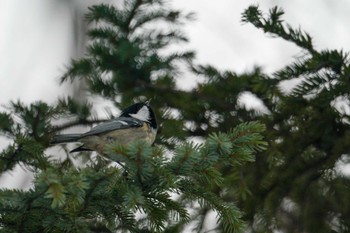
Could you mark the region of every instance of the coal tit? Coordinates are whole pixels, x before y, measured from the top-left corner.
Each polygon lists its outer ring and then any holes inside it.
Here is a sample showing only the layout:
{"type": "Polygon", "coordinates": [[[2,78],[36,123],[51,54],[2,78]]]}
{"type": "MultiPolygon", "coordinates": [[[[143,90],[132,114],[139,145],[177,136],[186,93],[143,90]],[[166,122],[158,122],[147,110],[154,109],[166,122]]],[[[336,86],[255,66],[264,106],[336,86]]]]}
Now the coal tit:
{"type": "Polygon", "coordinates": [[[120,116],[118,117],[100,124],[94,127],[88,132],[81,134],[67,134],[55,135],[50,144],[68,143],[73,142],[81,142],[83,145],[69,152],[90,151],[96,151],[103,156],[106,144],[117,143],[124,145],[140,140],[144,140],[151,145],[155,139],[157,131],[157,125],[155,116],[153,111],[149,105],[149,101],[142,103],[137,103],[123,110],[120,116]]]}

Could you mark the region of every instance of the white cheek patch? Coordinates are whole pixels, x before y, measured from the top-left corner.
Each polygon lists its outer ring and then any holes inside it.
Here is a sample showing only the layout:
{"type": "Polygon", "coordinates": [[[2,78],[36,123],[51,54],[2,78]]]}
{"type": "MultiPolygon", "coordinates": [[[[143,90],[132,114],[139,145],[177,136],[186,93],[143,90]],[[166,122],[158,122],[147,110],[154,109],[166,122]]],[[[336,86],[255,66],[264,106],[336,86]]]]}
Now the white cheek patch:
{"type": "Polygon", "coordinates": [[[149,109],[148,110],[147,106],[143,106],[136,114],[130,114],[130,116],[139,120],[144,121],[148,121],[150,120],[150,116],[149,109]]]}

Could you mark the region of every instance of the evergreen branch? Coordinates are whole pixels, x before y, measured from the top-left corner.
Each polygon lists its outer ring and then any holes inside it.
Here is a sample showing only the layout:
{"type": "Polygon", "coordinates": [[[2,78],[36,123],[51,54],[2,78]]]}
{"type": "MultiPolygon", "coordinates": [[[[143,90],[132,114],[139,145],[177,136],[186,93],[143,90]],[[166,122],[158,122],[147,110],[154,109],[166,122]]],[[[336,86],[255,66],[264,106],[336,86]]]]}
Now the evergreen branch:
{"type": "Polygon", "coordinates": [[[312,58],[308,58],[304,57],[306,58],[301,58],[294,62],[290,65],[288,65],[282,69],[274,73],[274,75],[277,79],[282,80],[286,80],[296,78],[301,76],[302,75],[307,75],[313,72],[317,72],[322,67],[318,67],[318,68],[312,66],[312,64],[316,64],[318,63],[314,63],[312,58]]]}
{"type": "Polygon", "coordinates": [[[231,204],[225,203],[218,197],[213,194],[214,193],[209,192],[200,186],[194,186],[193,183],[187,180],[181,180],[179,184],[180,189],[184,194],[185,199],[193,200],[197,200],[201,206],[205,207],[208,206],[218,212],[219,217],[218,221],[222,224],[225,232],[242,232],[244,228],[244,224],[241,218],[238,208],[231,204]]]}
{"type": "MultiPolygon", "coordinates": [[[[218,157],[217,153],[226,154],[231,153],[225,149],[222,149],[221,141],[230,142],[223,135],[216,140],[221,146],[214,146],[216,152],[211,152],[198,146],[188,144],[178,149],[178,158],[168,162],[159,158],[159,150],[152,150],[150,146],[143,142],[133,144],[126,148],[113,146],[107,152],[107,156],[113,153],[122,155],[128,171],[128,178],[124,179],[119,176],[115,176],[120,170],[112,168],[112,172],[95,171],[94,178],[85,175],[89,173],[87,169],[78,171],[70,169],[61,177],[62,171],[55,171],[54,167],[45,170],[36,181],[35,194],[39,192],[38,203],[35,208],[40,210],[43,198],[52,200],[50,209],[55,210],[55,214],[71,224],[73,218],[65,215],[74,213],[75,217],[82,218],[82,221],[90,222],[95,220],[86,219],[86,215],[102,213],[104,221],[114,224],[113,216],[118,216],[119,220],[127,224],[127,229],[137,230],[130,225],[134,220],[134,215],[130,214],[130,209],[144,209],[152,231],[160,231],[164,229],[170,213],[174,213],[183,222],[189,221],[189,216],[185,208],[178,203],[170,199],[169,190],[180,190],[185,196],[189,195],[208,205],[218,211],[220,220],[226,232],[233,232],[238,229],[239,222],[235,208],[226,203],[207,190],[202,190],[197,178],[206,171],[210,175],[206,175],[207,184],[217,183],[221,174],[210,168],[215,163],[217,159],[202,160],[203,156],[218,157]],[[127,209],[123,211],[119,205],[111,205],[110,202],[104,204],[104,198],[110,199],[113,192],[117,194],[119,199],[127,209]],[[192,185],[191,189],[185,190],[183,182],[188,179],[192,185]],[[103,205],[102,209],[98,208],[94,210],[95,205],[103,205]],[[183,154],[186,159],[181,159],[183,154]],[[182,171],[176,168],[180,166],[182,171]],[[186,175],[186,179],[180,178],[186,175]],[[43,188],[46,192],[40,192],[43,188]],[[112,188],[106,190],[108,186],[112,188]],[[117,178],[118,182],[115,184],[117,178]]],[[[31,204],[25,211],[23,219],[34,214],[31,204]]],[[[22,221],[21,230],[27,227],[27,221],[22,221]]],[[[85,229],[88,225],[81,228],[74,224],[74,228],[85,229]]],[[[254,127],[249,131],[253,135],[254,127]]],[[[59,226],[49,226],[53,229],[59,226]]],[[[121,224],[119,227],[124,228],[121,224]]]]}
{"type": "Polygon", "coordinates": [[[333,50],[332,51],[324,50],[326,51],[316,52],[310,57],[306,56],[298,59],[298,60],[287,66],[281,70],[276,72],[273,76],[279,80],[286,80],[295,78],[299,78],[301,76],[306,76],[316,74],[324,69],[328,70],[332,73],[334,73],[335,78],[340,74],[343,69],[345,70],[348,55],[341,51],[340,52],[333,50]]]}
{"type": "Polygon", "coordinates": [[[304,96],[308,95],[312,98],[316,97],[323,89],[330,89],[332,88],[332,84],[330,81],[330,76],[326,74],[314,74],[316,75],[311,75],[305,79],[293,89],[291,95],[304,96]]]}
{"type": "MultiPolygon", "coordinates": [[[[299,29],[294,29],[281,20],[283,11],[278,8],[271,9],[268,17],[264,17],[258,8],[249,8],[244,19],[271,34],[292,42],[308,52],[305,56],[278,72],[272,77],[262,73],[260,68],[239,75],[231,71],[222,71],[210,66],[193,67],[194,52],[174,52],[164,55],[164,49],[178,42],[187,41],[187,37],[176,28],[160,28],[150,23],[160,21],[172,26],[179,26],[184,16],[178,11],[165,9],[162,0],[125,0],[122,7],[103,5],[91,7],[87,19],[96,25],[88,32],[91,39],[85,58],[73,62],[61,81],[84,79],[90,92],[118,102],[121,106],[156,95],[162,97],[153,103],[158,116],[163,116],[155,148],[141,143],[125,146],[110,145],[104,156],[123,164],[124,174],[104,162],[88,167],[74,168],[74,164],[45,158],[43,151],[53,133],[77,125],[88,125],[103,122],[92,118],[90,103],[81,104],[69,99],[52,106],[41,102],[28,106],[15,102],[11,114],[0,114],[0,131],[10,136],[16,141],[2,153],[1,164],[7,170],[19,163],[29,165],[37,172],[35,187],[31,192],[36,194],[47,187],[46,192],[36,199],[26,211],[22,231],[39,232],[85,232],[89,231],[112,232],[118,231],[149,232],[171,230],[178,232],[189,222],[202,219],[207,210],[214,210],[218,215],[217,231],[230,232],[244,229],[241,218],[254,222],[261,231],[276,229],[276,223],[283,225],[284,218],[272,212],[281,208],[281,199],[290,198],[298,211],[289,211],[302,223],[301,216],[313,217],[308,211],[314,208],[298,208],[304,204],[296,194],[301,193],[308,202],[318,190],[323,195],[330,186],[325,183],[326,169],[333,169],[339,156],[348,152],[348,127],[344,123],[346,117],[338,116],[328,101],[340,94],[348,95],[348,70],[347,54],[340,51],[315,51],[311,37],[299,29]],[[183,62],[205,80],[192,90],[187,91],[176,89],[176,79],[182,71],[179,62],[183,62]],[[262,116],[241,106],[238,100],[244,91],[248,91],[262,100],[270,112],[262,116]],[[306,80],[288,96],[279,89],[280,81],[299,77],[306,80]],[[269,139],[268,156],[258,156],[256,162],[248,165],[268,145],[263,141],[264,125],[254,122],[239,124],[258,118],[269,126],[265,136],[269,139]],[[178,143],[198,134],[205,142],[200,145],[178,143]],[[199,201],[200,205],[197,217],[190,220],[188,206],[199,201]],[[53,126],[52,119],[74,117],[72,122],[53,126]],[[232,201],[236,201],[246,214],[242,216],[232,201]],[[313,99],[299,98],[306,94],[312,94],[313,99]],[[257,221],[260,217],[267,222],[266,226],[257,221]],[[159,144],[167,145],[167,151],[160,149],[159,144]],[[180,196],[180,201],[173,197],[174,192],[180,196]],[[315,150],[307,150],[310,144],[314,145],[315,150]],[[296,138],[303,138],[301,145],[296,138]],[[45,181],[41,176],[49,176],[45,181]]],[[[12,199],[0,198],[0,220],[2,230],[10,230],[19,225],[26,199],[33,194],[25,191],[12,199]]],[[[323,222],[326,216],[340,222],[346,219],[346,199],[340,199],[345,204],[342,211],[338,207],[330,210],[315,211],[323,222]]],[[[324,196],[317,201],[326,203],[331,199],[324,196]]],[[[307,227],[301,226],[301,231],[310,232],[307,227]]],[[[328,224],[323,224],[325,231],[329,229],[328,224]]]]}
{"type": "Polygon", "coordinates": [[[251,23],[256,27],[264,30],[264,32],[270,33],[286,40],[294,43],[298,46],[306,50],[311,54],[315,54],[318,52],[314,49],[311,36],[307,33],[303,32],[299,29],[295,30],[289,25],[284,26],[282,22],[281,17],[284,13],[284,11],[277,7],[270,9],[268,17],[264,18],[258,6],[251,6],[246,9],[242,15],[242,21],[246,23],[251,23]]]}
{"type": "Polygon", "coordinates": [[[115,170],[111,172],[109,172],[103,176],[102,176],[99,178],[94,180],[92,184],[90,186],[88,190],[86,190],[84,200],[84,202],[78,212],[78,215],[76,216],[84,216],[84,212],[88,207],[92,198],[92,196],[94,192],[98,187],[100,183],[107,181],[107,179],[108,179],[118,173],[119,173],[119,170],[115,170]]]}
{"type": "Polygon", "coordinates": [[[138,15],[135,20],[131,25],[130,27],[130,31],[132,32],[148,23],[153,22],[159,20],[169,23],[174,24],[178,23],[178,21],[181,17],[181,15],[179,11],[168,11],[164,9],[159,9],[141,14],[138,15]]]}
{"type": "Polygon", "coordinates": [[[131,23],[137,13],[138,12],[141,5],[145,3],[144,2],[143,0],[132,0],[129,2],[127,2],[129,6],[127,10],[128,11],[128,15],[125,21],[125,29],[128,34],[132,31],[132,28],[131,23]]]}
{"type": "Polygon", "coordinates": [[[106,22],[104,23],[110,24],[117,27],[121,30],[121,32],[125,33],[125,20],[126,16],[124,12],[111,5],[103,4],[99,4],[101,5],[95,5],[88,8],[90,12],[86,14],[86,20],[90,23],[94,22],[95,23],[106,22]]]}
{"type": "Polygon", "coordinates": [[[43,189],[43,190],[37,193],[32,193],[32,197],[29,197],[26,201],[24,209],[22,210],[23,212],[21,216],[21,218],[18,226],[17,229],[18,232],[25,232],[25,229],[24,231],[26,221],[28,221],[28,214],[32,208],[32,206],[33,202],[39,198],[41,198],[43,194],[47,192],[48,191],[48,187],[47,189],[43,189]]]}
{"type": "Polygon", "coordinates": [[[121,44],[120,43],[118,39],[121,35],[118,34],[118,31],[114,30],[114,28],[107,26],[105,27],[93,28],[88,31],[88,35],[92,40],[97,41],[100,43],[107,43],[112,49],[112,47],[116,47],[121,44]]]}
{"type": "Polygon", "coordinates": [[[87,77],[89,74],[93,73],[93,63],[90,58],[83,58],[79,60],[72,60],[70,65],[68,68],[66,73],[61,76],[60,81],[61,84],[69,80],[72,82],[77,78],[78,78],[82,79],[87,77]]]}
{"type": "Polygon", "coordinates": [[[190,174],[196,163],[198,163],[199,158],[198,149],[191,144],[186,144],[182,146],[177,148],[174,152],[175,155],[170,163],[171,170],[172,168],[175,175],[186,175],[190,174]]]}
{"type": "Polygon", "coordinates": [[[10,114],[4,112],[0,112],[0,132],[5,134],[11,134],[13,130],[12,127],[12,126],[14,123],[14,122],[10,114]]]}
{"type": "Polygon", "coordinates": [[[47,158],[43,156],[43,151],[44,149],[42,145],[37,142],[32,138],[21,135],[17,135],[16,139],[17,143],[9,146],[0,153],[0,174],[13,169],[17,164],[22,163],[30,166],[34,169],[45,169],[51,166],[51,165],[47,158]]]}

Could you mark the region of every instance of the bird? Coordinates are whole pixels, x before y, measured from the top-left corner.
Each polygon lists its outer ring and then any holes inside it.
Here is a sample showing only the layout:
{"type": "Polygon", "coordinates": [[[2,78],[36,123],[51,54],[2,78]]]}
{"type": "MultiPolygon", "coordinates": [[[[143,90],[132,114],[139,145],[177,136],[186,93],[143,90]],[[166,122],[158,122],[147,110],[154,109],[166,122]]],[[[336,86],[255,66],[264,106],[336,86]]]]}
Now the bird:
{"type": "Polygon", "coordinates": [[[157,124],[155,115],[150,105],[150,101],[146,101],[133,104],[122,111],[119,117],[114,118],[108,121],[102,123],[94,127],[88,132],[80,134],[61,134],[53,136],[51,143],[52,145],[64,143],[80,142],[82,145],[70,151],[70,153],[84,151],[95,151],[101,155],[105,154],[106,145],[116,143],[123,145],[127,145],[136,141],[143,140],[152,145],[155,140],[157,132],[157,124]]]}

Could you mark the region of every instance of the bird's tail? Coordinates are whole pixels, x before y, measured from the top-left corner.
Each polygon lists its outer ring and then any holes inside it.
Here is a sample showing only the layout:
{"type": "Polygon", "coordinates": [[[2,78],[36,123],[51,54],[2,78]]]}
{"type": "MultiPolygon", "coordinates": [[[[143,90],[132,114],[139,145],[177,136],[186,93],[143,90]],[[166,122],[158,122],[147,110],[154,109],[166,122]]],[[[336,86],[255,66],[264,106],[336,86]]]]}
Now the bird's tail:
{"type": "Polygon", "coordinates": [[[81,136],[81,134],[63,134],[59,135],[55,135],[53,138],[50,143],[52,144],[67,143],[72,142],[76,142],[81,136]]]}

